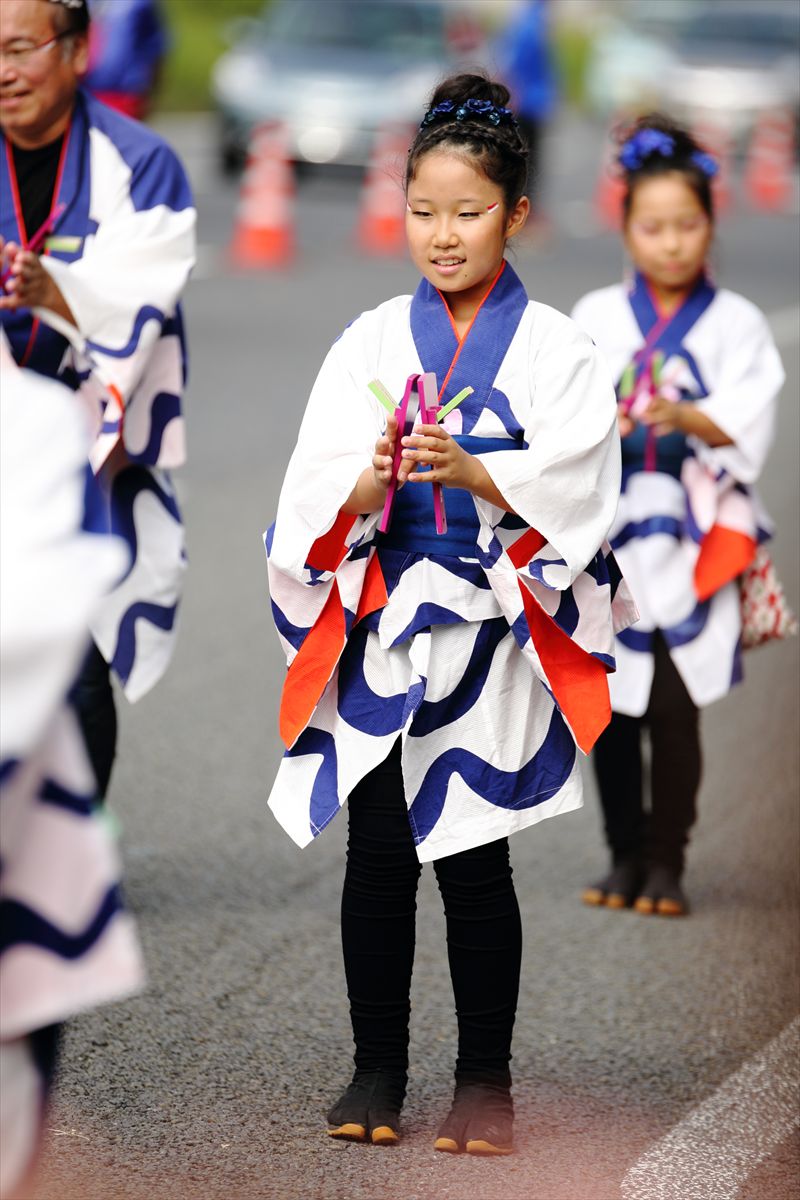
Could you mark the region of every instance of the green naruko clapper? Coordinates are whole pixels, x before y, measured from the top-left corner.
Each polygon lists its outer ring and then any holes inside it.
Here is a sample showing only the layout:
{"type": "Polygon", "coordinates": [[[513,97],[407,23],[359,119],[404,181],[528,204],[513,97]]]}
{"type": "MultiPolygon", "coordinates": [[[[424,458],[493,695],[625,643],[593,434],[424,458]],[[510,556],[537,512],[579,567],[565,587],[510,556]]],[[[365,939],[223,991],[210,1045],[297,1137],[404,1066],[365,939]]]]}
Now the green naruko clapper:
{"type": "MultiPolygon", "coordinates": [[[[380,380],[375,379],[368,384],[368,388],[387,411],[393,414],[398,406],[380,380]]],[[[475,390],[471,387],[466,387],[450,401],[437,414],[437,421],[442,421],[445,416],[455,408],[475,390]]]]}
{"type": "Polygon", "coordinates": [[[437,415],[437,421],[441,422],[445,417],[465,399],[474,392],[474,388],[467,386],[444,406],[440,410],[437,415]]]}
{"type": "Polygon", "coordinates": [[[653,354],[651,362],[651,373],[653,384],[657,389],[660,385],[665,360],[665,355],[660,349],[653,354]]]}
{"type": "Polygon", "coordinates": [[[369,389],[385,409],[392,415],[398,406],[391,396],[389,392],[379,380],[375,379],[368,384],[369,389]]]}
{"type": "Polygon", "coordinates": [[[621,399],[625,400],[629,399],[633,392],[635,377],[635,370],[633,364],[629,363],[624,369],[620,380],[619,389],[619,394],[621,399]]]}

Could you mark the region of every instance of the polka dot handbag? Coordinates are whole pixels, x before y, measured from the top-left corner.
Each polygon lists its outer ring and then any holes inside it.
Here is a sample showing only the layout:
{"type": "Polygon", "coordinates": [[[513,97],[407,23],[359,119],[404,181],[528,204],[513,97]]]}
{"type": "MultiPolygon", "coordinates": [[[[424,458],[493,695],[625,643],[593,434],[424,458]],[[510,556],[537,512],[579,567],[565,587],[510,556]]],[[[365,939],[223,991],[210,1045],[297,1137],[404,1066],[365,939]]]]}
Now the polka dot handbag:
{"type": "Polygon", "coordinates": [[[798,623],[787,603],[771,558],[765,547],[759,546],[753,560],[739,578],[740,589],[742,632],[741,636],[743,649],[751,648],[773,639],[783,639],[798,632],[798,623]]]}

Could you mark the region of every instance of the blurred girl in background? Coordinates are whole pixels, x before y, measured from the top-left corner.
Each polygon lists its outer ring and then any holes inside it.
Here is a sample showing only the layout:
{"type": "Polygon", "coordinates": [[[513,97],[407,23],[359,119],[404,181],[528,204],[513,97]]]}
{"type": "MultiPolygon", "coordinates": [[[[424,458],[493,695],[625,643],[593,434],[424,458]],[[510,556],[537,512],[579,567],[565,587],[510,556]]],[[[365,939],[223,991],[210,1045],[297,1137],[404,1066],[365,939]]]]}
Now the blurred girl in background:
{"type": "Polygon", "coordinates": [[[617,636],[617,673],[609,678],[614,717],[595,749],[594,759],[611,859],[609,872],[583,892],[584,902],[616,909],[631,906],[643,914],[682,915],[689,909],[680,880],[701,777],[699,709],[725,695],[741,678],[739,578],[766,535],[766,520],[751,489],[762,469],[772,439],[776,400],[785,375],[764,315],[748,299],[714,285],[707,265],[714,235],[713,179],[718,165],[687,132],[658,114],[641,118],[624,137],[617,158],[624,177],[623,240],[634,269],[633,279],[585,295],[572,314],[604,353],[616,382],[623,465],[622,495],[610,542],[639,608],[642,620],[617,636]],[[650,733],[650,811],[644,801],[642,739],[650,733]]]}

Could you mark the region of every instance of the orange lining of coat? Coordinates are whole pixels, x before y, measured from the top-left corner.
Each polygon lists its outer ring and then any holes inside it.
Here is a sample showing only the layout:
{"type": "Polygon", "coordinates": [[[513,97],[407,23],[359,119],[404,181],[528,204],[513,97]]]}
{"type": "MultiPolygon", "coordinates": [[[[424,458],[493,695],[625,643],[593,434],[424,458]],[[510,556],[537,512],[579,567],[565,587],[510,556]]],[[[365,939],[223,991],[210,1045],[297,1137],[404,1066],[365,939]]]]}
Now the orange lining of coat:
{"type": "Polygon", "coordinates": [[[356,623],[373,612],[382,609],[388,603],[388,595],[383,574],[377,554],[373,554],[366,571],[356,615],[356,623]]]}
{"type": "Polygon", "coordinates": [[[757,549],[757,542],[750,536],[720,525],[714,525],[703,540],[694,571],[694,583],[696,595],[700,601],[707,600],[724,586],[740,575],[752,561],[757,549]]]}
{"type": "Polygon", "coordinates": [[[537,529],[531,528],[513,543],[506,552],[513,565],[518,569],[531,560],[534,555],[547,543],[544,537],[537,529]]]}
{"type": "Polygon", "coordinates": [[[580,647],[556,625],[552,618],[544,611],[522,582],[518,580],[525,613],[534,646],[557,702],[566,719],[581,750],[588,753],[610,720],[611,709],[606,666],[580,647]]]}
{"type": "Polygon", "coordinates": [[[291,747],[307,725],[320,698],[332,675],[342,651],[345,640],[345,617],[336,580],[334,578],[329,596],[318,619],[310,630],[288,670],[283,686],[279,718],[280,736],[287,748],[291,747]]]}
{"type": "Polygon", "coordinates": [[[348,549],[346,542],[346,538],[356,519],[356,515],[350,514],[340,511],[334,523],[329,530],[314,541],[309,552],[306,562],[307,566],[319,571],[335,571],[346,556],[348,549]]]}

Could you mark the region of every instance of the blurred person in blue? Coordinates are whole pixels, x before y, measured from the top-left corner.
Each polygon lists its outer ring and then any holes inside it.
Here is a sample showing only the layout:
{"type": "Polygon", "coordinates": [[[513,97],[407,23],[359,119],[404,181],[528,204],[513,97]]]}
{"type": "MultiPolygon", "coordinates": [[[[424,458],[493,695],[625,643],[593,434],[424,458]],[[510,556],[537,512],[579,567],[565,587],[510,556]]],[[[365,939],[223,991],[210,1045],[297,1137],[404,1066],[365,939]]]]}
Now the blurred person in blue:
{"type": "Polygon", "coordinates": [[[154,92],[159,82],[162,64],[168,48],[168,39],[159,0],[89,0],[91,19],[89,49],[89,66],[84,82],[87,89],[109,106],[141,121],[148,114],[154,92]]]}
{"type": "Polygon", "coordinates": [[[611,860],[609,872],[583,891],[584,903],[620,910],[633,905],[639,913],[678,917],[689,911],[682,880],[690,831],[695,821],[701,774],[700,709],[725,696],[742,678],[742,607],[738,579],[764,552],[758,549],[771,527],[753,488],[764,464],[773,435],[776,402],[785,374],[765,317],[748,299],[715,284],[708,260],[715,232],[712,180],[719,167],[685,129],[654,113],[623,132],[618,161],[625,187],[623,199],[624,243],[634,269],[632,279],[588,293],[571,314],[603,352],[616,382],[623,468],[621,499],[609,539],[641,612],[640,622],[616,636],[617,671],[610,679],[613,718],[595,747],[594,760],[611,860]],[[644,738],[650,741],[649,804],[645,789],[644,738]]]}
{"type": "Polygon", "coordinates": [[[93,643],[73,696],[102,796],[108,786],[116,745],[116,715],[109,668],[113,669],[129,701],[137,700],[159,679],[170,659],[185,562],[183,528],[168,470],[183,463],[185,450],[181,403],[186,371],[186,350],[179,299],[194,261],[196,213],[184,171],[174,152],[152,131],[103,105],[80,86],[88,61],[89,14],[85,0],[2,0],[0,14],[0,321],[17,364],[67,384],[88,415],[92,428],[91,466],[101,485],[111,528],[125,538],[131,550],[132,569],[110,592],[92,620],[93,643]]]}
{"type": "Polygon", "coordinates": [[[499,39],[496,48],[499,71],[510,91],[520,125],[525,133],[529,147],[528,192],[531,204],[531,214],[534,221],[542,215],[543,175],[542,143],[545,129],[554,112],[558,98],[557,81],[550,48],[548,0],[524,0],[499,39]]]}

